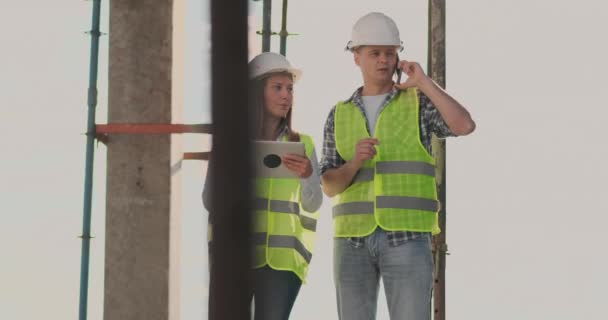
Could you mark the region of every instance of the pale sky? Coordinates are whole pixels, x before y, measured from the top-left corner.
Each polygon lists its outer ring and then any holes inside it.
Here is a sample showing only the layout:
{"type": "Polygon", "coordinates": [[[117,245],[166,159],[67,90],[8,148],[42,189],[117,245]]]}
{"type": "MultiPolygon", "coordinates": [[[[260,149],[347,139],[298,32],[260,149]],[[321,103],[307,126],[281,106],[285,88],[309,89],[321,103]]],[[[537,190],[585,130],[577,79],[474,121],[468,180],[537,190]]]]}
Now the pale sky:
{"type": "MultiPolygon", "coordinates": [[[[606,189],[608,154],[601,124],[608,114],[604,96],[608,49],[602,35],[608,28],[608,5],[600,1],[528,0],[499,1],[461,0],[447,3],[447,90],[470,111],[478,126],[474,135],[448,140],[448,197],[447,315],[449,319],[597,319],[604,301],[608,267],[602,231],[607,219],[606,189]]],[[[82,215],[82,202],[89,39],[83,32],[90,29],[91,1],[0,1],[0,104],[1,108],[0,147],[4,156],[0,170],[1,201],[0,252],[5,253],[0,266],[0,319],[77,319],[82,215]]],[[[290,1],[288,31],[301,34],[288,40],[287,57],[305,72],[302,80],[295,85],[295,128],[313,136],[320,156],[323,123],[332,105],[350,95],[361,82],[360,73],[352,61],[352,55],[343,50],[355,19],[370,11],[383,11],[396,21],[406,48],[401,58],[417,61],[426,69],[427,1],[338,0],[330,1],[290,1]]],[[[207,281],[205,231],[206,215],[200,201],[204,169],[199,162],[186,162],[183,167],[181,319],[205,319],[207,281]]],[[[209,122],[208,37],[208,1],[187,0],[186,31],[186,74],[184,123],[209,122]]],[[[292,320],[336,319],[332,266],[330,200],[325,197],[319,224],[317,247],[307,285],[303,286],[292,313],[292,320]]],[[[89,295],[89,319],[102,320],[105,164],[105,146],[96,147],[91,273],[89,295]]],[[[105,123],[107,112],[107,36],[102,38],[97,123],[105,123]]],[[[201,137],[184,137],[187,151],[200,151],[201,137]]],[[[108,31],[108,1],[103,2],[101,29],[108,31]]],[[[383,295],[379,300],[378,319],[388,319],[383,295]]],[[[279,28],[280,1],[274,1],[274,30],[279,28]]],[[[253,26],[259,17],[261,4],[251,9],[253,26]]],[[[271,48],[278,52],[278,38],[271,48]]],[[[253,43],[252,50],[259,50],[259,43],[253,43]]]]}

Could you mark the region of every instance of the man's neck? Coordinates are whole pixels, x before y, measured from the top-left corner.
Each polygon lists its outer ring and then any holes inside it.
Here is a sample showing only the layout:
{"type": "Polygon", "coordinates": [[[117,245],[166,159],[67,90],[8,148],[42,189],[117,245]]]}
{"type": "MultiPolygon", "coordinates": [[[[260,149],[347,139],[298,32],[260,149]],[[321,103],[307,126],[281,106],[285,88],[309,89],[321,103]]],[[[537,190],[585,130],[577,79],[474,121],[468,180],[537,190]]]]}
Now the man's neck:
{"type": "Polygon", "coordinates": [[[393,86],[393,82],[392,81],[382,82],[381,83],[369,81],[364,81],[364,85],[361,94],[363,96],[373,96],[380,95],[388,93],[392,90],[393,86]]]}

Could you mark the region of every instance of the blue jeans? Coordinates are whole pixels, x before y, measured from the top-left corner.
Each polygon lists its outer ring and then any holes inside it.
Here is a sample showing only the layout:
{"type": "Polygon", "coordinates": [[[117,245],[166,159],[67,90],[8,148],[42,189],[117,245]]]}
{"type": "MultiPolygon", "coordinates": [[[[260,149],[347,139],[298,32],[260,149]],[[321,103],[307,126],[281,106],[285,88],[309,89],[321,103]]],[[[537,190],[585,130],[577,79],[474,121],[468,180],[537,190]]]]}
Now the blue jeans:
{"type": "Polygon", "coordinates": [[[433,267],[430,236],[425,236],[419,239],[409,240],[397,246],[389,245],[386,232],[378,227],[373,233],[365,238],[364,246],[356,249],[350,242],[350,238],[334,238],[334,274],[339,318],[345,320],[372,320],[376,319],[377,300],[380,277],[383,281],[390,317],[393,320],[431,320],[432,271],[433,267]]]}

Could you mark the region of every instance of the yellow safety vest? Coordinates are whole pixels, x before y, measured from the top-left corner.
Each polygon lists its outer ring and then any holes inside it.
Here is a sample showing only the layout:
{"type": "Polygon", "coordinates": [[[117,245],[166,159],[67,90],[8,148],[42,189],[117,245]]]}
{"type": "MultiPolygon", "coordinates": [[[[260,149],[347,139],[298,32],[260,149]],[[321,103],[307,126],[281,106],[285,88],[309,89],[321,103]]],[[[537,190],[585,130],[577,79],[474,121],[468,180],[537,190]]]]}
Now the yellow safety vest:
{"type": "MultiPolygon", "coordinates": [[[[258,268],[268,265],[271,269],[293,271],[304,283],[313,253],[318,212],[306,212],[301,205],[301,187],[299,178],[258,178],[255,182],[255,214],[253,220],[253,241],[255,245],[253,256],[253,267],[258,268]]],[[[308,136],[300,134],[301,140],[305,145],[306,156],[310,159],[314,148],[313,140],[308,136]]]]}
{"type": "MultiPolygon", "coordinates": [[[[388,231],[410,231],[440,233],[437,221],[438,204],[435,177],[435,164],[433,158],[422,145],[419,135],[419,104],[416,89],[412,88],[398,94],[382,111],[377,119],[375,134],[380,143],[376,146],[377,154],[373,159],[366,161],[353,180],[351,185],[340,194],[333,198],[333,209],[334,231],[336,237],[357,237],[369,235],[379,226],[388,231]]],[[[335,138],[337,151],[344,160],[348,161],[354,158],[357,142],[361,139],[370,137],[366,127],[366,120],[360,109],[352,102],[342,102],[337,104],[335,111],[335,138]]]]}

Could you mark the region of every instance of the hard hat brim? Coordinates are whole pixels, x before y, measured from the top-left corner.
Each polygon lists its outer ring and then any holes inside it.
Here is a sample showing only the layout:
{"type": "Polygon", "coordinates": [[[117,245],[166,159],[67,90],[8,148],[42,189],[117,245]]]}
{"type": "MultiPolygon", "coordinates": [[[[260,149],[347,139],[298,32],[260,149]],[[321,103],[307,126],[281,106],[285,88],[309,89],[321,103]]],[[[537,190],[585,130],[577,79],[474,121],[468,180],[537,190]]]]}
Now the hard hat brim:
{"type": "Polygon", "coordinates": [[[259,79],[267,77],[272,75],[272,74],[284,72],[290,73],[293,77],[293,79],[294,83],[299,80],[301,79],[303,73],[301,69],[293,68],[276,68],[274,69],[270,69],[259,75],[255,75],[252,79],[259,79]]]}
{"type": "Polygon", "coordinates": [[[351,41],[349,41],[345,47],[345,51],[353,51],[357,48],[363,46],[392,46],[398,48],[399,52],[403,51],[404,47],[402,41],[398,44],[392,43],[358,43],[351,41]]]}

